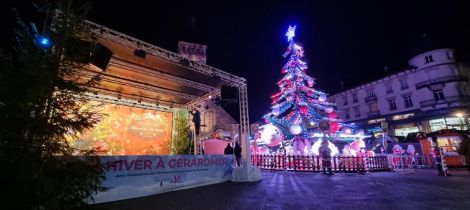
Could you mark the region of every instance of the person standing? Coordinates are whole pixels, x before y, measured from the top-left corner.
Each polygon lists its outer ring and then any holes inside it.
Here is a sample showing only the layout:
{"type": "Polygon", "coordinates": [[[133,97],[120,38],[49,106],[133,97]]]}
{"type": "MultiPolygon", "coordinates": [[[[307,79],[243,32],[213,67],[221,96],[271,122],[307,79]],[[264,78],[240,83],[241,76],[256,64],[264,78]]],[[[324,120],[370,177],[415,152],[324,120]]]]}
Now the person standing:
{"type": "Polygon", "coordinates": [[[433,148],[432,146],[433,155],[435,159],[436,166],[438,171],[438,173],[437,175],[441,176],[445,176],[449,175],[446,170],[444,170],[442,162],[443,161],[442,152],[442,151],[438,144],[436,135],[435,137],[434,135],[432,138],[433,148]]]}
{"type": "Polygon", "coordinates": [[[233,148],[232,148],[230,143],[228,143],[224,151],[224,154],[227,155],[232,154],[233,156],[234,152],[233,148]]]}
{"type": "Polygon", "coordinates": [[[192,117],[193,116],[192,122],[193,121],[195,128],[195,132],[197,136],[199,135],[201,122],[200,113],[196,108],[193,108],[192,112],[191,113],[192,117]]]}
{"type": "Polygon", "coordinates": [[[327,140],[323,140],[320,147],[319,148],[319,153],[322,159],[322,163],[323,173],[326,174],[328,169],[328,174],[330,175],[334,174],[332,173],[331,160],[331,149],[327,146],[329,146],[329,141],[327,140]]]}
{"type": "Polygon", "coordinates": [[[462,137],[462,139],[459,150],[459,153],[465,157],[466,167],[467,165],[467,169],[470,173],[470,139],[467,135],[463,134],[462,137]]]}
{"type": "Polygon", "coordinates": [[[238,166],[240,166],[241,156],[242,149],[241,148],[238,142],[235,143],[234,152],[236,160],[238,166]]]}

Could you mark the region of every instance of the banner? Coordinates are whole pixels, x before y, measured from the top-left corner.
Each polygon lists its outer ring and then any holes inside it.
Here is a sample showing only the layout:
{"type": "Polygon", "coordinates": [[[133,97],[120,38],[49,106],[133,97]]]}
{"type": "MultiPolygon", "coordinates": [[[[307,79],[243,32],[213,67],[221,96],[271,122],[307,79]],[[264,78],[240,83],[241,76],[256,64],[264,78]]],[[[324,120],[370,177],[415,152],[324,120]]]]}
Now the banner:
{"type": "Polygon", "coordinates": [[[207,63],[206,62],[206,52],[207,46],[205,45],[198,44],[180,41],[178,43],[178,53],[189,60],[203,64],[207,63]]]}
{"type": "MultiPolygon", "coordinates": [[[[158,111],[113,104],[101,104],[95,108],[97,112],[103,114],[98,124],[92,129],[80,134],[78,139],[69,139],[70,142],[73,147],[86,150],[93,149],[97,150],[99,155],[166,155],[170,153],[170,149],[173,117],[171,112],[158,111]]],[[[99,102],[90,102],[90,106],[94,104],[99,102]]]]}
{"type": "Polygon", "coordinates": [[[175,155],[171,156],[104,156],[99,158],[106,169],[106,179],[102,185],[110,189],[105,192],[101,192],[94,196],[95,201],[89,201],[89,203],[100,203],[139,197],[177,190],[224,182],[230,180],[232,176],[232,169],[233,155],[175,155]]]}

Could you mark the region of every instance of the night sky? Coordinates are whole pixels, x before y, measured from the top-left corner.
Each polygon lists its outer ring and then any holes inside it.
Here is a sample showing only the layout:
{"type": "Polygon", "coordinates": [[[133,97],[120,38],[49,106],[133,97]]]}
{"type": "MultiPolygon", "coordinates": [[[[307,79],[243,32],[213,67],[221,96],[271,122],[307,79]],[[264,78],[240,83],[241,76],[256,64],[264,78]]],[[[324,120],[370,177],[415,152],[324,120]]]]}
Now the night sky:
{"type": "MultiPolygon", "coordinates": [[[[260,120],[261,116],[269,111],[271,95],[279,90],[275,83],[281,78],[281,68],[286,61],[281,56],[288,45],[284,35],[289,25],[297,25],[295,41],[306,49],[304,59],[309,65],[308,74],[318,79],[316,88],[331,94],[340,92],[342,80],[347,89],[404,69],[409,58],[425,50],[446,47],[456,49],[459,60],[470,60],[470,16],[469,7],[462,1],[350,1],[256,1],[190,1],[148,1],[128,0],[112,1],[92,0],[93,7],[87,19],[172,51],[176,51],[177,41],[189,41],[208,45],[207,64],[246,78],[248,82],[250,121],[260,120]],[[384,71],[384,66],[388,66],[388,72],[384,71]]],[[[22,3],[19,7],[20,11],[30,12],[29,5],[22,3]]]]}

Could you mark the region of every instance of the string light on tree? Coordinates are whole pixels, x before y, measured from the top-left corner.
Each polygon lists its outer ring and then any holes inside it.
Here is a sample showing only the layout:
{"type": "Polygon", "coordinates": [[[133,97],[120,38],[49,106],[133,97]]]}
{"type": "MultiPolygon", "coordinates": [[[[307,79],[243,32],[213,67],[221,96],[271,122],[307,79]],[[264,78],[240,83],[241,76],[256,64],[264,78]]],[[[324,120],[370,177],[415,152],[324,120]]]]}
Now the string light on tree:
{"type": "Polygon", "coordinates": [[[315,89],[315,79],[306,74],[307,63],[302,60],[304,53],[303,48],[295,43],[294,39],[295,35],[296,26],[289,26],[286,35],[288,43],[287,51],[282,56],[288,59],[286,63],[281,69],[282,77],[277,83],[279,91],[271,96],[272,102],[271,112],[264,116],[266,122],[271,124],[279,128],[285,136],[285,146],[292,146],[293,139],[304,139],[309,137],[316,133],[328,133],[329,136],[335,136],[336,132],[341,128],[341,123],[337,120],[338,115],[334,110],[335,104],[327,101],[327,94],[315,89]],[[322,126],[319,125],[322,121],[322,126]]]}
{"type": "Polygon", "coordinates": [[[300,134],[302,131],[302,129],[300,125],[297,125],[295,124],[291,126],[290,129],[290,133],[292,133],[294,135],[300,134]]]}

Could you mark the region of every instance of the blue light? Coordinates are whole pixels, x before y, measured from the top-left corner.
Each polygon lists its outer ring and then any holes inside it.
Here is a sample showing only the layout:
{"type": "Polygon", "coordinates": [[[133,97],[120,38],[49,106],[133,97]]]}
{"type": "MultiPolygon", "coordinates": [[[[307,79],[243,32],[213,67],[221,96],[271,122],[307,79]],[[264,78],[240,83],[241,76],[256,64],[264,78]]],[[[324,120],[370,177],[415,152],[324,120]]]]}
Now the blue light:
{"type": "Polygon", "coordinates": [[[47,37],[42,35],[38,35],[36,38],[36,42],[39,47],[44,48],[50,48],[52,44],[51,40],[47,37]]]}
{"type": "Polygon", "coordinates": [[[49,41],[47,38],[43,37],[41,39],[41,43],[42,45],[46,45],[50,42],[49,41]]]}

